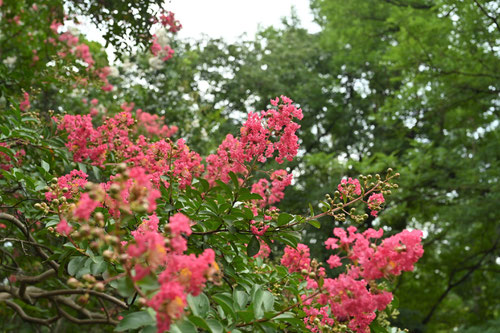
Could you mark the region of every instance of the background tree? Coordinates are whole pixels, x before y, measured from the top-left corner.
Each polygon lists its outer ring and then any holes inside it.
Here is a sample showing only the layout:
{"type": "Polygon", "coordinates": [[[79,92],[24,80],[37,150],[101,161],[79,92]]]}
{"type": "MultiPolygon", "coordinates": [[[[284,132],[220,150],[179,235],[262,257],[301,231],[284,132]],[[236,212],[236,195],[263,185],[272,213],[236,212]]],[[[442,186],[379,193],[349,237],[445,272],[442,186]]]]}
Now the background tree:
{"type": "MultiPolygon", "coordinates": [[[[216,40],[202,45],[203,58],[208,64],[201,66],[201,77],[211,82],[209,91],[229,114],[251,108],[264,108],[265,101],[246,97],[245,92],[265,96],[283,88],[290,95],[301,96],[301,107],[311,120],[302,123],[301,135],[305,156],[290,168],[298,175],[297,186],[288,190],[283,206],[296,208],[305,198],[314,203],[323,196],[325,187],[335,188],[335,177],[344,172],[354,175],[395,164],[403,171],[403,191],[397,195],[398,203],[375,220],[367,220],[366,226],[381,225],[393,232],[408,227],[424,228],[427,233],[426,265],[420,268],[417,279],[399,281],[398,294],[403,299],[399,324],[414,331],[444,331],[472,326],[494,327],[499,314],[494,299],[498,297],[498,247],[499,231],[497,222],[498,178],[500,170],[498,163],[498,97],[499,81],[498,36],[498,7],[495,1],[312,1],[321,32],[309,35],[294,18],[287,20],[282,28],[268,28],[258,33],[254,41],[229,44],[216,40]]],[[[321,244],[328,229],[307,232],[312,243],[321,244]]]]}

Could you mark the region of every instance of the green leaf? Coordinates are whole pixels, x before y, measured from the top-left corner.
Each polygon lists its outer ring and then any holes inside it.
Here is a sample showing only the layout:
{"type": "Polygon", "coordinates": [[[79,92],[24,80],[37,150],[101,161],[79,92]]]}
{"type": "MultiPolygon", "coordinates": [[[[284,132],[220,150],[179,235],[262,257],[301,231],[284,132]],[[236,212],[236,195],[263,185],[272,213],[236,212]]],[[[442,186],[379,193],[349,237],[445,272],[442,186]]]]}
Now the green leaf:
{"type": "Polygon", "coordinates": [[[322,228],[321,227],[321,225],[319,221],[315,220],[309,220],[308,223],[318,229],[322,228]]]}
{"type": "Polygon", "coordinates": [[[229,171],[229,175],[236,189],[240,188],[239,187],[239,183],[238,178],[235,173],[231,171],[230,173],[229,171]]]}
{"type": "Polygon", "coordinates": [[[262,306],[264,296],[264,292],[261,288],[257,289],[254,295],[253,296],[252,303],[255,319],[259,319],[263,317],[264,313],[262,306]]]}
{"type": "Polygon", "coordinates": [[[313,206],[309,203],[309,206],[311,217],[315,215],[314,212],[313,206]]]}
{"type": "Polygon", "coordinates": [[[235,288],[233,292],[233,297],[234,303],[238,308],[238,310],[241,310],[245,308],[247,304],[249,297],[249,295],[244,291],[237,288],[235,288]]]}
{"type": "Polygon", "coordinates": [[[233,304],[233,300],[231,296],[229,294],[225,293],[226,294],[216,294],[212,296],[212,298],[216,303],[220,305],[226,315],[230,315],[233,319],[236,319],[236,315],[233,304]]]}
{"type": "Polygon", "coordinates": [[[375,321],[373,321],[370,326],[370,331],[373,333],[389,333],[387,329],[385,327],[381,326],[379,322],[375,321]]]}
{"type": "Polygon", "coordinates": [[[50,166],[49,163],[45,162],[47,161],[42,160],[41,163],[42,168],[47,172],[51,171],[50,170],[50,166]]]}
{"type": "Polygon", "coordinates": [[[197,331],[196,327],[193,323],[188,320],[184,320],[181,322],[176,323],[170,326],[170,333],[197,333],[197,331]]]}
{"type": "Polygon", "coordinates": [[[74,276],[75,276],[78,271],[83,267],[85,263],[87,258],[85,257],[75,257],[71,259],[68,265],[68,274],[74,276]]]}
{"type": "Polygon", "coordinates": [[[190,315],[188,318],[190,322],[191,322],[196,325],[196,326],[208,331],[210,329],[206,320],[198,316],[194,315],[190,315]]]}
{"type": "Polygon", "coordinates": [[[224,329],[222,325],[217,320],[213,319],[208,319],[206,321],[212,333],[222,333],[224,329]]]}
{"type": "Polygon", "coordinates": [[[262,303],[264,311],[269,311],[273,310],[274,300],[274,296],[268,291],[264,291],[263,295],[263,299],[262,303]]]}
{"type": "Polygon", "coordinates": [[[208,297],[203,293],[202,293],[197,296],[188,295],[187,300],[189,306],[193,314],[200,317],[204,318],[208,312],[210,306],[208,297]]]}
{"type": "Polygon", "coordinates": [[[262,198],[260,195],[253,193],[251,193],[249,189],[245,188],[242,188],[239,193],[238,198],[238,200],[242,201],[257,200],[262,200],[262,198]]]}
{"type": "Polygon", "coordinates": [[[252,257],[258,253],[260,249],[260,243],[256,237],[257,236],[253,235],[247,247],[247,255],[250,257],[252,257]]]}
{"type": "Polygon", "coordinates": [[[294,217],[291,215],[287,213],[283,213],[279,215],[277,223],[279,227],[280,226],[284,225],[293,220],[294,217]]]}
{"type": "Polygon", "coordinates": [[[124,297],[128,297],[132,296],[135,292],[135,290],[132,281],[128,278],[127,277],[116,280],[116,286],[115,288],[117,289],[118,293],[124,297]]]}
{"type": "Polygon", "coordinates": [[[155,325],[155,320],[148,311],[140,311],[138,312],[130,313],[123,318],[115,328],[115,332],[120,332],[124,331],[137,329],[144,326],[155,325]]]}

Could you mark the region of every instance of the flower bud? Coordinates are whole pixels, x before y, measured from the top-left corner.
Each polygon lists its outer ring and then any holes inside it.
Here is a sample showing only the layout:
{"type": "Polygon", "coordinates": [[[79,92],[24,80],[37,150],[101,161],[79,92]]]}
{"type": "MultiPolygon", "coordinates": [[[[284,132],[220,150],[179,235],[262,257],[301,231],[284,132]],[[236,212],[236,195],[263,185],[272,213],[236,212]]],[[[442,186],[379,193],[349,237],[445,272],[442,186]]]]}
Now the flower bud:
{"type": "Polygon", "coordinates": [[[114,252],[110,250],[107,250],[103,251],[102,255],[107,259],[112,259],[114,255],[114,252]]]}
{"type": "Polygon", "coordinates": [[[93,241],[90,243],[90,247],[95,250],[98,250],[100,246],[99,242],[97,241],[93,241]]]}
{"type": "Polygon", "coordinates": [[[77,279],[73,277],[72,277],[68,279],[67,284],[69,287],[74,288],[78,288],[80,286],[80,282],[77,279]]]}
{"type": "Polygon", "coordinates": [[[79,230],[82,237],[85,237],[89,235],[90,233],[90,226],[87,224],[85,224],[81,226],[79,230]]]}
{"type": "Polygon", "coordinates": [[[85,294],[81,296],[76,300],[81,304],[84,305],[88,302],[90,296],[89,294],[85,294]]]}
{"type": "Polygon", "coordinates": [[[127,167],[126,163],[120,163],[119,165],[118,163],[117,170],[120,174],[121,173],[125,171],[126,171],[127,167]]]}
{"type": "Polygon", "coordinates": [[[86,274],[81,277],[86,281],[90,283],[95,283],[96,281],[95,277],[89,274],[86,274]]]}
{"type": "Polygon", "coordinates": [[[97,291],[101,291],[101,292],[105,290],[105,286],[104,283],[100,282],[98,282],[94,285],[94,289],[97,291]]]}

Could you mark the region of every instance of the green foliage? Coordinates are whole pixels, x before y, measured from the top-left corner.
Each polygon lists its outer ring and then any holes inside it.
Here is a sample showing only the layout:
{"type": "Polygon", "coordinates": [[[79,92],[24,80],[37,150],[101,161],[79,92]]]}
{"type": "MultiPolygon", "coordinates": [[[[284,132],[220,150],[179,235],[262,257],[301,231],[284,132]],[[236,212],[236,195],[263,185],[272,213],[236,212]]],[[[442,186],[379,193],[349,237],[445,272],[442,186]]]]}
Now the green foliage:
{"type": "MultiPolygon", "coordinates": [[[[290,167],[298,176],[294,188],[288,189],[282,206],[305,214],[304,198],[316,205],[328,191],[336,188],[339,176],[346,173],[355,176],[394,166],[402,175],[402,189],[379,219],[369,219],[363,227],[382,226],[393,232],[409,227],[425,229],[427,235],[425,264],[420,267],[416,278],[402,278],[396,286],[402,307],[397,324],[415,331],[441,332],[474,325],[499,316],[499,309],[495,301],[499,296],[496,256],[499,244],[496,207],[499,197],[499,120],[498,97],[500,64],[497,47],[499,35],[498,10],[494,1],[343,1],[315,0],[311,4],[322,30],[317,34],[309,34],[296,19],[285,19],[283,28],[267,28],[256,34],[255,40],[228,44],[218,39],[199,43],[206,65],[200,66],[202,78],[210,83],[209,91],[218,103],[225,106],[224,114],[263,108],[267,102],[258,98],[283,92],[300,100],[305,117],[301,125],[303,157],[290,167]]],[[[307,237],[312,243],[312,254],[323,256],[321,245],[334,222],[325,218],[322,229],[307,228],[307,237]]]]}

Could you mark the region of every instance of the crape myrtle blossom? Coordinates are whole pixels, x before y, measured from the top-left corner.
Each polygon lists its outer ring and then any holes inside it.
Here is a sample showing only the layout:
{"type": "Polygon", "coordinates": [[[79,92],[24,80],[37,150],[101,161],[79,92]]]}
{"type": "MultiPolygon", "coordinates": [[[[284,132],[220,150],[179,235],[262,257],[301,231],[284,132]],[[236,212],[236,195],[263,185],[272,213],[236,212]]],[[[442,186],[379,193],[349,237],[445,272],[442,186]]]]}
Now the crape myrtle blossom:
{"type": "Polygon", "coordinates": [[[348,178],[346,181],[346,179],[342,179],[340,184],[338,186],[338,190],[339,192],[347,197],[351,197],[355,195],[359,196],[360,194],[361,196],[361,186],[359,180],[357,179],[348,178]]]}
{"type": "Polygon", "coordinates": [[[376,193],[371,195],[368,199],[368,208],[371,209],[371,215],[377,218],[378,212],[381,208],[381,206],[385,201],[384,197],[382,193],[376,193]]]}
{"type": "Polygon", "coordinates": [[[28,93],[26,92],[23,93],[24,100],[20,102],[19,109],[22,111],[26,111],[31,107],[29,97],[30,97],[28,93]]]}
{"type": "Polygon", "coordinates": [[[82,171],[78,170],[72,170],[69,174],[57,178],[57,187],[51,189],[45,193],[45,197],[47,201],[51,201],[63,195],[66,199],[70,199],[74,196],[78,196],[87,183],[88,175],[82,171]]]}
{"type": "Polygon", "coordinates": [[[253,184],[252,187],[251,192],[259,195],[264,199],[255,202],[261,208],[280,202],[284,197],[284,189],[291,184],[294,175],[286,173],[286,170],[281,169],[273,172],[270,177],[271,181],[271,186],[267,179],[261,178],[258,182],[253,184]]]}
{"type": "Polygon", "coordinates": [[[161,15],[159,20],[162,25],[162,26],[167,27],[169,31],[175,34],[176,33],[181,29],[182,29],[182,25],[179,21],[175,19],[175,14],[170,11],[165,14],[167,15],[163,14],[161,15]]]}
{"type": "MultiPolygon", "coordinates": [[[[81,233],[89,228],[86,222],[91,220],[93,213],[96,220],[95,209],[99,207],[106,208],[113,216],[113,211],[119,211],[122,215],[114,217],[119,219],[124,213],[131,216],[132,212],[146,211],[152,214],[139,225],[131,234],[133,238],[131,241],[114,241],[115,251],[127,254],[124,265],[128,268],[134,281],[139,281],[151,274],[159,280],[159,291],[150,299],[145,302],[156,311],[159,333],[168,330],[172,321],[183,316],[187,294],[198,295],[204,287],[207,281],[217,282],[219,268],[215,260],[215,252],[211,249],[206,249],[198,255],[183,253],[188,249],[186,237],[192,234],[190,220],[183,214],[177,213],[170,217],[169,222],[160,229],[161,223],[154,211],[156,207],[156,200],[161,194],[154,188],[151,178],[142,167],[131,167],[121,171],[107,183],[85,186],[88,192],[81,193],[70,218],[77,219],[81,233]]],[[[79,189],[86,184],[87,174],[73,170],[69,175],[61,177],[56,185],[71,189],[64,192],[66,194],[70,193],[70,198],[74,197],[73,189],[79,189]]],[[[73,228],[63,217],[55,229],[62,236],[68,236],[73,232],[73,228]]],[[[96,237],[107,239],[113,236],[96,233],[96,237]]],[[[55,191],[50,191],[45,195],[51,199],[55,191]]],[[[112,252],[106,256],[114,256],[112,252]]]]}
{"type": "Polygon", "coordinates": [[[144,112],[139,112],[140,120],[136,123],[131,113],[132,104],[121,104],[127,110],[107,119],[101,126],[94,128],[91,115],[66,115],[61,119],[55,119],[59,130],[68,132],[68,141],[66,145],[73,154],[74,161],[79,162],[90,160],[93,165],[103,166],[111,154],[121,162],[131,163],[144,168],[157,186],[162,182],[168,187],[171,181],[177,182],[181,189],[191,184],[193,178],[201,175],[204,170],[201,157],[187,146],[182,138],[173,143],[169,138],[153,142],[140,134],[135,140],[132,135],[143,127],[150,133],[168,135],[175,133],[176,127],[160,127],[159,123],[153,122],[161,119],[144,112]],[[161,176],[169,174],[169,180],[162,180],[161,176]]]}
{"type": "MultiPolygon", "coordinates": [[[[327,250],[339,250],[346,253],[345,259],[351,260],[351,265],[346,266],[346,271],[335,278],[323,278],[321,288],[316,277],[309,274],[316,269],[309,258],[309,248],[305,245],[299,244],[296,249],[287,246],[281,264],[288,268],[289,272],[300,272],[305,275],[307,282],[307,289],[314,293],[312,298],[306,294],[302,295],[303,309],[307,316],[303,319],[307,328],[314,332],[321,332],[321,327],[327,325],[332,327],[338,324],[344,324],[353,331],[366,333],[370,332],[369,325],[376,317],[376,311],[383,311],[392,300],[392,294],[377,285],[377,279],[400,275],[402,271],[412,271],[415,263],[423,254],[423,248],[421,243],[422,232],[418,230],[405,231],[385,239],[378,246],[374,241],[380,239],[383,234],[382,229],[377,230],[369,229],[362,233],[357,233],[357,228],[350,226],[347,232],[340,228],[335,228],[333,233],[336,237],[328,239],[325,243],[327,250]]],[[[332,254],[327,261],[331,269],[341,266],[341,257],[332,254]]],[[[320,270],[318,276],[324,276],[320,270]]]]}
{"type": "MultiPolygon", "coordinates": [[[[8,171],[15,165],[21,165],[22,163],[22,157],[26,155],[26,153],[24,149],[18,149],[15,153],[13,157],[14,157],[14,159],[10,156],[4,152],[0,151],[0,169],[2,169],[8,171]]],[[[12,150],[12,148],[10,144],[4,142],[0,142],[0,147],[4,147],[9,149],[12,150]]],[[[4,177],[2,176],[4,175],[0,174],[0,178],[4,177]]]]}
{"type": "Polygon", "coordinates": [[[289,246],[285,246],[284,254],[281,260],[281,264],[288,268],[289,273],[298,272],[304,269],[308,269],[311,263],[309,246],[308,248],[306,244],[298,244],[296,249],[289,246]]]}
{"type": "Polygon", "coordinates": [[[158,229],[159,222],[157,216],[153,215],[145,221],[132,233],[134,240],[127,248],[127,253],[132,261],[136,261],[134,280],[138,281],[152,273],[158,274],[159,291],[146,303],[157,311],[158,333],[169,329],[172,321],[178,319],[183,315],[186,304],[186,294],[198,295],[207,281],[212,279],[219,269],[215,261],[215,252],[211,249],[207,249],[197,256],[193,254],[187,255],[183,253],[187,250],[187,241],[182,235],[190,236],[191,232],[190,221],[184,214],[178,213],[171,217],[166,227],[168,231],[165,237],[158,229]]]}
{"type": "Polygon", "coordinates": [[[296,155],[298,151],[298,138],[295,133],[300,127],[294,120],[295,118],[299,120],[303,119],[302,110],[293,105],[293,101],[285,96],[281,96],[282,104],[278,104],[279,98],[271,100],[271,104],[278,108],[257,113],[249,112],[247,120],[241,128],[239,137],[228,134],[218,149],[216,154],[208,155],[207,160],[207,173],[206,178],[212,186],[217,178],[227,183],[230,179],[229,172],[244,174],[248,172],[245,163],[265,162],[269,158],[274,157],[277,162],[281,164],[286,160],[291,161],[296,155]]]}
{"type": "MultiPolygon", "coordinates": [[[[92,56],[89,45],[80,42],[80,38],[75,34],[79,34],[77,30],[71,28],[64,32],[59,32],[59,28],[65,25],[57,20],[53,20],[50,26],[52,33],[58,37],[56,38],[50,37],[46,39],[45,43],[50,43],[56,46],[61,45],[62,47],[58,53],[59,57],[64,58],[68,57],[69,55],[73,55],[78,59],[82,60],[87,65],[87,71],[98,77],[104,84],[101,88],[104,91],[109,91],[113,90],[113,86],[109,82],[107,78],[111,73],[110,67],[95,68],[95,61],[92,56]]],[[[35,53],[34,61],[39,60],[35,53]]]]}

